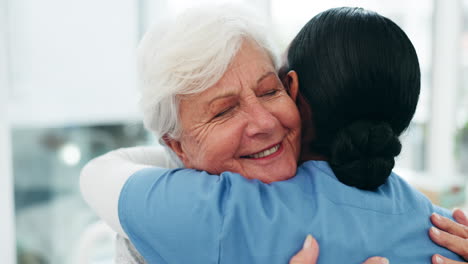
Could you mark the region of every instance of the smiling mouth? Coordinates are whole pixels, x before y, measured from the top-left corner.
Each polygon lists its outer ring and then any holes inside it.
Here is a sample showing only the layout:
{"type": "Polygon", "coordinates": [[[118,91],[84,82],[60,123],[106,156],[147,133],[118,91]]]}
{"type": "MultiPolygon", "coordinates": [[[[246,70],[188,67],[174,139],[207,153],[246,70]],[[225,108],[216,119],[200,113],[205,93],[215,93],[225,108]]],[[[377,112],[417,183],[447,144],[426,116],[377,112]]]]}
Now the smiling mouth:
{"type": "Polygon", "coordinates": [[[270,148],[253,154],[241,157],[243,158],[258,159],[267,157],[276,153],[280,149],[281,145],[281,143],[278,144],[270,148]]]}

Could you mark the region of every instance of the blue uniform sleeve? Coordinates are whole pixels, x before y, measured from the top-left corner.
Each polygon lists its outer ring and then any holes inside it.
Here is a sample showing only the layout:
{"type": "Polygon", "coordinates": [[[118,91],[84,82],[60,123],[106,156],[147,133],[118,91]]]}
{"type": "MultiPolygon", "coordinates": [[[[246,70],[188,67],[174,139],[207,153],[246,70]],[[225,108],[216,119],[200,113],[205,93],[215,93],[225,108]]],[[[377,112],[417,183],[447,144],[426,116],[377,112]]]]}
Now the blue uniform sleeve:
{"type": "MultiPolygon", "coordinates": [[[[223,224],[226,201],[229,197],[230,181],[226,174],[217,176],[194,170],[186,169],[171,170],[158,168],[148,168],[137,172],[129,178],[121,192],[119,200],[119,217],[121,225],[132,242],[148,263],[218,263],[220,247],[220,238],[223,224]]],[[[227,173],[228,176],[233,174],[227,173]]]]}

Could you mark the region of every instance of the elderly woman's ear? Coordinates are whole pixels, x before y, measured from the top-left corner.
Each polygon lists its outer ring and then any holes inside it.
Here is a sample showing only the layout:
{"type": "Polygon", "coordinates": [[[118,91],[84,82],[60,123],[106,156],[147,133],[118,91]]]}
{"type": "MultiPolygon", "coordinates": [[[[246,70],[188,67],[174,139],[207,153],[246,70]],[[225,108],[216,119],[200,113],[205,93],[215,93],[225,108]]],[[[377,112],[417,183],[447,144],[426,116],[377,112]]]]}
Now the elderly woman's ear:
{"type": "Polygon", "coordinates": [[[166,145],[173,151],[186,167],[188,166],[187,163],[188,161],[184,151],[182,147],[181,142],[166,135],[165,134],[162,138],[166,145]]]}
{"type": "Polygon", "coordinates": [[[292,70],[291,69],[283,78],[283,84],[287,92],[294,101],[297,102],[297,98],[299,90],[298,76],[296,72],[292,70]]]}

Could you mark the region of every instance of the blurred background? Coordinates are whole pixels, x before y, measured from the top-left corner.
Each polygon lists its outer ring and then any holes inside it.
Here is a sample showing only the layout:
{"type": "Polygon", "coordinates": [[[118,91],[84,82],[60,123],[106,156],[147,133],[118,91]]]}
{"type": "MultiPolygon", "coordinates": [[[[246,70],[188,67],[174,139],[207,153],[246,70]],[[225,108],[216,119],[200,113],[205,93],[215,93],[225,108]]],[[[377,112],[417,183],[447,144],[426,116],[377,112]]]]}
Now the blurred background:
{"type": "MultiPolygon", "coordinates": [[[[143,33],[158,17],[176,14],[199,2],[188,0],[41,0],[0,0],[0,262],[6,264],[113,263],[113,233],[97,222],[97,218],[81,199],[78,184],[80,168],[92,158],[115,148],[139,145],[156,144],[152,136],[144,130],[138,110],[137,81],[135,69],[135,48],[143,33]]],[[[374,10],[392,19],[404,29],[414,44],[419,56],[422,72],[422,95],[416,115],[410,129],[402,136],[404,151],[397,161],[397,171],[425,193],[436,203],[448,208],[456,206],[466,208],[466,182],[468,171],[468,0],[395,0],[391,1],[361,0],[232,0],[250,5],[258,10],[258,15],[271,23],[271,34],[283,50],[295,34],[312,16],[331,7],[344,6],[359,6],[374,10]]]]}

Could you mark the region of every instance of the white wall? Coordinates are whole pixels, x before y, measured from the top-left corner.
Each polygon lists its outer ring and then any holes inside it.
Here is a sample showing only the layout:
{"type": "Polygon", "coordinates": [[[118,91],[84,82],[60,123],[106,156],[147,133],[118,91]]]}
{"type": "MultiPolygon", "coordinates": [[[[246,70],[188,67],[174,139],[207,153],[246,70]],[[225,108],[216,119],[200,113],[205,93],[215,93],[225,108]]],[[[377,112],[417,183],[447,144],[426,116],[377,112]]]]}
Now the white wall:
{"type": "Polygon", "coordinates": [[[50,127],[92,123],[106,123],[138,120],[136,67],[135,54],[138,38],[138,15],[135,1],[91,0],[74,1],[70,0],[11,0],[8,7],[10,27],[9,41],[11,61],[11,94],[10,99],[11,121],[13,126],[35,126],[50,127]]]}
{"type": "Polygon", "coordinates": [[[6,43],[7,33],[7,11],[7,0],[0,0],[0,59],[0,87],[0,216],[0,259],[2,263],[8,264],[12,264],[16,263],[16,254],[14,230],[15,230],[14,223],[13,182],[12,175],[10,133],[7,108],[8,92],[9,87],[8,82],[8,65],[7,47],[6,43]]]}

